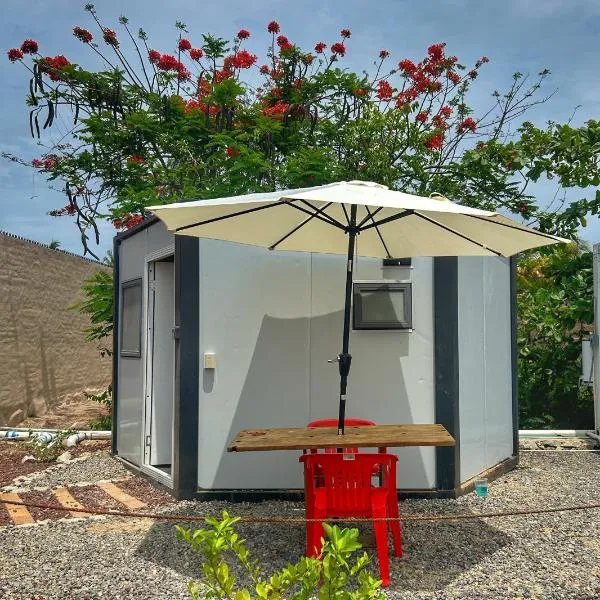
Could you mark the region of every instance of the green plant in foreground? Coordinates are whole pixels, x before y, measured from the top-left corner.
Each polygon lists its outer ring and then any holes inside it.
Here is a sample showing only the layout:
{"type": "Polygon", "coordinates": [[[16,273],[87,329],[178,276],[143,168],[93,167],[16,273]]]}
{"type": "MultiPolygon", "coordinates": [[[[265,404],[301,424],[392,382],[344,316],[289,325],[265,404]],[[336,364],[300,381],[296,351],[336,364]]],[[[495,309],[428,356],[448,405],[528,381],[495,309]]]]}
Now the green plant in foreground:
{"type": "Polygon", "coordinates": [[[53,440],[47,444],[42,440],[31,437],[33,434],[32,430],[29,433],[31,439],[25,442],[25,446],[31,450],[37,461],[42,462],[50,462],[55,460],[64,452],[63,443],[68,437],[74,433],[72,430],[64,430],[58,432],[53,440]]]}
{"type": "Polygon", "coordinates": [[[234,525],[240,517],[231,517],[224,511],[221,520],[207,517],[206,521],[210,528],[194,530],[176,526],[178,537],[186,542],[202,556],[200,581],[190,581],[187,586],[193,599],[212,598],[238,600],[250,600],[254,598],[266,600],[277,600],[285,598],[300,600],[316,597],[321,600],[332,598],[364,600],[371,599],[381,600],[384,596],[380,589],[381,582],[373,577],[365,568],[369,562],[369,556],[364,553],[351,562],[351,555],[362,547],[358,540],[358,529],[342,529],[324,524],[327,537],[323,547],[321,558],[301,557],[297,563],[288,565],[270,576],[265,576],[257,560],[252,560],[244,539],[235,532],[234,525]],[[230,567],[232,561],[238,561],[250,579],[252,590],[239,584],[230,567]]]}

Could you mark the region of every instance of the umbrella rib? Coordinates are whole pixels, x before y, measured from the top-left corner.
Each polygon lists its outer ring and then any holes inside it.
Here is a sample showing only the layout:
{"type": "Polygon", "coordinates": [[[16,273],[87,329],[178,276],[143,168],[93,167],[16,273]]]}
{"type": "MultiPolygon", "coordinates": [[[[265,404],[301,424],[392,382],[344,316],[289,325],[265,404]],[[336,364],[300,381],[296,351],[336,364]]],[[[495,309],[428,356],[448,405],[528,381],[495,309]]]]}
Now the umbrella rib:
{"type": "Polygon", "coordinates": [[[519,227],[516,227],[510,224],[499,222],[494,221],[490,221],[486,218],[475,215],[466,215],[472,218],[490,223],[494,223],[496,225],[500,225],[512,229],[526,233],[530,233],[542,237],[552,239],[556,239],[551,234],[547,234],[539,231],[532,228],[529,228],[525,231],[519,227]]]}
{"type": "Polygon", "coordinates": [[[348,213],[344,203],[341,203],[342,208],[346,218],[348,225],[350,225],[350,217],[348,213]]]}
{"type": "Polygon", "coordinates": [[[341,223],[332,218],[328,215],[321,214],[317,214],[318,208],[310,206],[316,211],[313,212],[296,204],[292,203],[292,201],[286,201],[287,205],[308,215],[313,216],[318,219],[330,225],[346,231],[347,228],[341,223]]]}
{"type": "Polygon", "coordinates": [[[374,216],[375,216],[385,207],[381,206],[379,207],[372,213],[371,213],[366,205],[365,204],[365,208],[367,211],[367,216],[362,219],[357,225],[357,228],[360,229],[366,222],[370,220],[374,220],[374,216]]]}
{"type": "Polygon", "coordinates": [[[373,221],[373,223],[360,227],[358,231],[364,231],[371,228],[381,226],[379,225],[385,224],[389,222],[395,221],[415,214],[414,210],[407,210],[385,218],[378,221],[373,221]]]}
{"type": "MultiPolygon", "coordinates": [[[[346,229],[346,227],[339,221],[325,213],[321,214],[323,215],[317,214],[321,212],[317,207],[313,205],[309,202],[303,199],[300,199],[300,202],[310,207],[314,211],[316,216],[322,220],[327,220],[330,224],[346,229]]],[[[298,209],[299,207],[293,205],[298,209]]],[[[313,213],[308,213],[311,214],[313,213]]]]}
{"type": "Polygon", "coordinates": [[[419,217],[467,241],[473,244],[490,251],[498,256],[504,256],[502,253],[487,246],[462,234],[457,231],[438,222],[417,212],[413,213],[419,217]]]}
{"type": "Polygon", "coordinates": [[[260,206],[217,217],[203,221],[197,222],[179,227],[174,230],[177,232],[185,230],[198,226],[205,225],[224,220],[263,210],[287,203],[281,200],[274,203],[260,206]]]}
{"type": "Polygon", "coordinates": [[[268,247],[269,250],[273,250],[281,243],[287,239],[311,221],[313,218],[318,217],[318,214],[324,212],[330,205],[331,207],[332,202],[330,202],[324,206],[316,213],[309,216],[303,221],[272,245],[268,247]]]}
{"type": "MultiPolygon", "coordinates": [[[[392,258],[391,257],[389,250],[377,225],[375,225],[375,229],[383,246],[385,251],[388,258],[392,258]]],[[[375,222],[374,217],[370,210],[368,206],[365,205],[365,208],[369,216],[373,222],[374,224],[375,222]]]]}

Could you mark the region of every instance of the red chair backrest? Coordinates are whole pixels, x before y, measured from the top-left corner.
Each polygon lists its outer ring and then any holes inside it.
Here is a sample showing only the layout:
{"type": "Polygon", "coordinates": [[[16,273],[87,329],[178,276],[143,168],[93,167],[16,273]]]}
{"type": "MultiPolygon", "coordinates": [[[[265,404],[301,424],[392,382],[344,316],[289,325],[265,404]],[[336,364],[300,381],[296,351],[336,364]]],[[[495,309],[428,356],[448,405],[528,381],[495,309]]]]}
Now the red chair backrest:
{"type": "MultiPolygon", "coordinates": [[[[337,419],[321,419],[310,422],[307,426],[308,428],[331,427],[337,427],[339,420],[337,419]]],[[[373,426],[377,424],[369,420],[356,418],[349,418],[344,420],[345,426],[373,426]]],[[[359,452],[359,449],[354,447],[348,447],[343,449],[345,454],[355,454],[359,452]]],[[[323,451],[327,454],[337,453],[336,448],[327,448],[323,451]]],[[[317,450],[313,449],[310,453],[317,453],[317,450]]]]}
{"type": "Polygon", "coordinates": [[[369,516],[371,493],[373,488],[384,488],[391,492],[396,493],[396,471],[397,457],[392,454],[358,454],[346,455],[339,453],[335,454],[307,454],[300,457],[300,461],[304,463],[306,472],[307,497],[313,497],[314,489],[308,489],[315,485],[315,477],[319,480],[318,490],[323,490],[326,495],[327,512],[333,516],[340,515],[369,516]],[[374,472],[381,473],[381,485],[373,485],[374,472]]]}

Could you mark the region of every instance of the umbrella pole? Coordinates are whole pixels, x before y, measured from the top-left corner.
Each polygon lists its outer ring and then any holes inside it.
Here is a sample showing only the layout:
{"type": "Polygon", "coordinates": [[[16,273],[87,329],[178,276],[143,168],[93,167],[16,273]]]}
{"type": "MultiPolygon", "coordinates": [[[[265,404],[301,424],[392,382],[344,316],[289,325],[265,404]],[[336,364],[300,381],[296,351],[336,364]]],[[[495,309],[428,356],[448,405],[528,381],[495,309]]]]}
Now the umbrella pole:
{"type": "Polygon", "coordinates": [[[356,228],[356,219],[357,207],[353,204],[350,208],[350,220],[348,232],[348,244],[345,297],[342,351],[338,356],[338,362],[340,377],[340,393],[339,404],[338,435],[344,435],[345,410],[347,389],[347,382],[352,358],[349,352],[350,319],[352,295],[354,257],[355,241],[357,233],[356,228]]]}

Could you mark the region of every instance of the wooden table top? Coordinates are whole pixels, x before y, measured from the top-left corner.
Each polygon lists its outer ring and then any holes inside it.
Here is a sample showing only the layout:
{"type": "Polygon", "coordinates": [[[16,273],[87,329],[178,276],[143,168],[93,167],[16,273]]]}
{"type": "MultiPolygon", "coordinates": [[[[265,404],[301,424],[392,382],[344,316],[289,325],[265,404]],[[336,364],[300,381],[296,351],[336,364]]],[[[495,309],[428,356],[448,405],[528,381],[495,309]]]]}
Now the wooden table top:
{"type": "Polygon", "coordinates": [[[441,446],[455,446],[455,440],[441,424],[398,424],[392,425],[358,426],[346,427],[344,436],[339,436],[336,427],[259,429],[241,430],[226,450],[231,452],[316,449],[320,448],[371,447],[441,446]]]}

